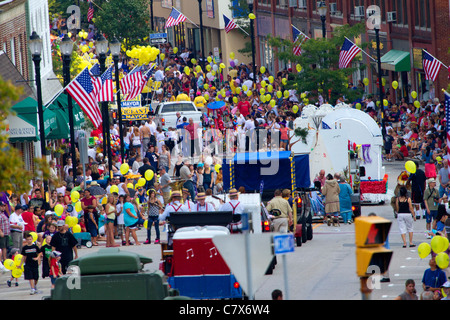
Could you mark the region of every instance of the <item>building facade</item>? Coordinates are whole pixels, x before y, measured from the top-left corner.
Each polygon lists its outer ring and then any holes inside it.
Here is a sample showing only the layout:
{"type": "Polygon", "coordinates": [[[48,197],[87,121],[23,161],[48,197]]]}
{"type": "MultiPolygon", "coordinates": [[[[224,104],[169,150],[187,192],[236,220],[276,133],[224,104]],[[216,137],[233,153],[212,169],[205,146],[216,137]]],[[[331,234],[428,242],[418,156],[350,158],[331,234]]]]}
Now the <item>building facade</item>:
{"type": "MultiPolygon", "coordinates": [[[[324,19],[327,38],[331,36],[331,31],[338,26],[347,24],[352,25],[362,22],[366,23],[366,10],[371,5],[379,5],[382,21],[380,31],[380,35],[383,77],[388,85],[395,80],[399,82],[399,88],[390,94],[398,98],[407,97],[412,90],[417,91],[420,99],[427,99],[435,97],[443,98],[441,88],[447,88],[448,82],[448,73],[443,66],[436,82],[426,81],[422,63],[422,49],[426,50],[448,67],[450,63],[449,44],[450,40],[448,33],[450,25],[448,0],[325,0],[327,11],[324,19]]],[[[274,72],[287,67],[273,57],[273,49],[268,45],[267,35],[276,35],[293,41],[291,23],[311,38],[317,38],[322,37],[322,19],[318,12],[317,0],[255,0],[254,3],[257,22],[255,26],[257,49],[257,64],[262,65],[274,72]]],[[[353,60],[353,66],[360,64],[368,66],[364,71],[354,73],[352,80],[354,84],[365,78],[369,79],[370,83],[366,90],[372,93],[377,93],[377,67],[375,62],[363,54],[353,60]]],[[[370,43],[366,52],[376,59],[376,50],[375,31],[367,29],[366,33],[361,35],[361,39],[355,39],[355,43],[362,42],[370,43]]]]}

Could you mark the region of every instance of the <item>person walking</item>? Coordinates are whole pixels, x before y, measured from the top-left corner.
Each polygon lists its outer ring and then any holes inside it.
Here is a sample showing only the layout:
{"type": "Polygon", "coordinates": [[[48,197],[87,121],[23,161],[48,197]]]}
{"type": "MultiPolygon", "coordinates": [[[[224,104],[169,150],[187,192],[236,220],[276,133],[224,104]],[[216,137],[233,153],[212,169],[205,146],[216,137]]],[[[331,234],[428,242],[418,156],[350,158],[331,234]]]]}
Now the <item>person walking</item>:
{"type": "Polygon", "coordinates": [[[52,237],[50,244],[52,247],[52,251],[57,251],[61,252],[61,257],[60,261],[61,265],[61,270],[63,274],[66,274],[69,263],[74,259],[78,259],[78,255],[77,246],[78,242],[71,232],[67,232],[68,229],[65,224],[64,220],[59,220],[57,223],[57,228],[58,230],[52,237]]]}
{"type": "Polygon", "coordinates": [[[11,214],[9,218],[10,228],[10,234],[12,243],[12,247],[15,248],[19,249],[19,251],[21,251],[23,246],[23,230],[24,232],[26,222],[23,219],[21,215],[22,215],[23,210],[22,206],[19,204],[15,206],[15,211],[11,214]]]}
{"type": "Polygon", "coordinates": [[[151,244],[151,229],[154,224],[156,236],[154,242],[157,245],[160,241],[159,215],[164,207],[160,201],[156,196],[156,191],[153,189],[149,189],[149,196],[147,204],[147,214],[148,218],[147,225],[147,240],[143,244],[151,244]]]}
{"type": "Polygon", "coordinates": [[[126,195],[123,207],[124,216],[125,232],[125,236],[126,246],[130,245],[129,239],[130,233],[135,241],[135,245],[140,245],[136,233],[136,229],[139,221],[139,217],[131,201],[132,201],[131,197],[128,195],[126,195]]]}
{"type": "Polygon", "coordinates": [[[432,221],[436,220],[438,210],[439,202],[439,192],[436,186],[436,181],[433,177],[427,180],[428,184],[428,188],[424,191],[424,202],[426,210],[426,221],[427,239],[431,239],[430,231],[431,233],[431,225],[432,221]]]}
{"type": "Polygon", "coordinates": [[[335,175],[336,180],[340,181],[339,182],[339,187],[340,189],[339,196],[340,214],[343,220],[344,225],[345,224],[351,224],[352,218],[352,200],[351,196],[353,195],[353,191],[349,184],[346,182],[345,177],[339,175],[335,175]]]}
{"type": "Polygon", "coordinates": [[[336,179],[334,179],[332,175],[328,174],[326,178],[327,179],[324,184],[322,188],[322,193],[325,197],[325,208],[326,220],[329,227],[332,221],[334,226],[339,219],[338,217],[340,209],[339,199],[340,187],[336,179]]]}
{"type": "Polygon", "coordinates": [[[292,225],[293,221],[292,214],[292,209],[289,203],[286,199],[282,198],[282,194],[281,190],[277,189],[274,193],[274,198],[271,199],[267,205],[266,208],[269,212],[273,212],[277,211],[278,215],[274,215],[273,221],[274,225],[274,232],[287,233],[290,225],[292,225]]]}
{"type": "Polygon", "coordinates": [[[413,237],[413,221],[416,221],[416,219],[411,199],[407,195],[407,191],[406,187],[402,186],[399,191],[399,195],[396,200],[396,204],[397,220],[399,227],[400,232],[403,242],[403,248],[407,248],[406,236],[407,232],[409,236],[409,247],[415,247],[412,241],[413,237]]]}

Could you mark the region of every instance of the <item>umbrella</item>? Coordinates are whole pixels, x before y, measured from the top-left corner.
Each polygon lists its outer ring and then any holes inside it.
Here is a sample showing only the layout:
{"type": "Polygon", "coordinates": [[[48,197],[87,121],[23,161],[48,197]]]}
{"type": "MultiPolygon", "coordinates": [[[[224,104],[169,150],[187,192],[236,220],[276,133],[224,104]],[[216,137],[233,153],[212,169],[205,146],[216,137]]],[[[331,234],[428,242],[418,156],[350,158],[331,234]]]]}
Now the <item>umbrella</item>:
{"type": "Polygon", "coordinates": [[[98,185],[94,185],[90,184],[92,185],[86,190],[89,190],[91,194],[91,195],[96,196],[101,196],[106,194],[106,190],[101,187],[98,185]]]}
{"type": "Polygon", "coordinates": [[[225,106],[225,102],[223,101],[215,101],[213,102],[208,104],[207,107],[208,109],[212,110],[216,110],[221,108],[225,106]]]}

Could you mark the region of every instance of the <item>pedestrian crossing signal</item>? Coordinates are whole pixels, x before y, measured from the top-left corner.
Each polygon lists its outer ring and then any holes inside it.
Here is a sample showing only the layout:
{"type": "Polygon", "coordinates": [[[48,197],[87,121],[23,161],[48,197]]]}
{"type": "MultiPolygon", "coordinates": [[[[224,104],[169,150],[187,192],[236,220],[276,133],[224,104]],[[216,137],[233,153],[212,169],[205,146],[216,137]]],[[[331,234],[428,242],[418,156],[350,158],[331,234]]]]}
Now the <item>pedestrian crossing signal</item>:
{"type": "Polygon", "coordinates": [[[389,250],[384,247],[392,222],[388,220],[377,216],[373,216],[369,217],[361,217],[355,218],[355,239],[356,249],[357,275],[360,277],[369,277],[374,269],[374,266],[382,274],[388,270],[389,264],[392,257],[392,250],[389,250]]]}

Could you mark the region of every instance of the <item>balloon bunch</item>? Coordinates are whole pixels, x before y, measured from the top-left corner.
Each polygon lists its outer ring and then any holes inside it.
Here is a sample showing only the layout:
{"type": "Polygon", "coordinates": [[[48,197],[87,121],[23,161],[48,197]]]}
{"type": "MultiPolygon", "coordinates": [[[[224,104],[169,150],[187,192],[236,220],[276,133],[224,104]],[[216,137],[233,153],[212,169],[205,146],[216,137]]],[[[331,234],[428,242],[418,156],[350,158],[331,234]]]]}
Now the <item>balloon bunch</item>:
{"type": "Polygon", "coordinates": [[[158,55],[160,54],[160,50],[158,48],[150,46],[136,46],[129,50],[126,51],[126,55],[131,58],[137,60],[138,64],[141,65],[148,64],[151,62],[156,60],[158,55]]]}
{"type": "MultiPolygon", "coordinates": [[[[14,259],[7,259],[3,262],[4,268],[11,271],[11,273],[12,277],[16,278],[20,278],[22,276],[24,269],[24,265],[20,266],[23,255],[19,254],[15,254],[14,259]]],[[[37,238],[37,233],[36,236],[37,238]]]]}
{"type": "Polygon", "coordinates": [[[423,259],[427,257],[430,253],[436,256],[436,263],[438,267],[442,269],[446,269],[449,265],[449,257],[450,251],[449,246],[449,242],[448,238],[443,236],[435,235],[431,240],[430,244],[424,242],[419,245],[417,250],[419,257],[423,259]]]}

